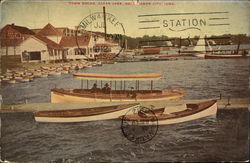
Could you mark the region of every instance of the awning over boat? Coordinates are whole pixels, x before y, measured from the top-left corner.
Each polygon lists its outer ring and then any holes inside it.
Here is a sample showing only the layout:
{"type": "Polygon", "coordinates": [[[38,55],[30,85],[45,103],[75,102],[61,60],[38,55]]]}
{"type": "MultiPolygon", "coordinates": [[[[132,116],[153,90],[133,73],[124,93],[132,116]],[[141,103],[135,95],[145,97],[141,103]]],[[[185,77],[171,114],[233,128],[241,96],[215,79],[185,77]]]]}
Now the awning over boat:
{"type": "Polygon", "coordinates": [[[159,80],[163,75],[159,73],[145,74],[103,74],[85,73],[76,73],[72,75],[74,76],[72,77],[76,78],[88,80],[159,80]]]}

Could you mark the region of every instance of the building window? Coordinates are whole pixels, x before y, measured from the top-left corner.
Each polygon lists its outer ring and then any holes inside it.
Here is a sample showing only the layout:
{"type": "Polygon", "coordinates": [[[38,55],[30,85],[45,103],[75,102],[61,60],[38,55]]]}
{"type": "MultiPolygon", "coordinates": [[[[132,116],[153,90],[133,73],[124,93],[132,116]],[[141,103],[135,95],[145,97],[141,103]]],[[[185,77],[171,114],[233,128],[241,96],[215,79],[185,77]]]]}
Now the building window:
{"type": "Polygon", "coordinates": [[[21,35],[18,33],[16,33],[16,38],[21,38],[21,35]]]}
{"type": "Polygon", "coordinates": [[[75,51],[75,55],[85,55],[86,53],[86,48],[75,48],[74,51],[75,51]]]}

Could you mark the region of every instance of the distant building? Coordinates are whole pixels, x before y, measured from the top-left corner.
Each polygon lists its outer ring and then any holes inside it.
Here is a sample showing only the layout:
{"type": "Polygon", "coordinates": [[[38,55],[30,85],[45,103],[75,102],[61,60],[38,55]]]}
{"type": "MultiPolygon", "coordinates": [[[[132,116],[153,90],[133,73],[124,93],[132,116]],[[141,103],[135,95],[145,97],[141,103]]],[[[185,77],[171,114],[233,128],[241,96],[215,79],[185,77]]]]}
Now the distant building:
{"type": "Polygon", "coordinates": [[[35,61],[51,61],[62,60],[69,59],[67,60],[84,59],[90,59],[103,58],[109,59],[114,57],[118,53],[121,48],[118,43],[105,40],[104,34],[99,32],[93,32],[89,31],[84,33],[78,32],[75,29],[70,29],[66,27],[55,28],[54,26],[49,23],[40,29],[33,29],[31,30],[26,27],[18,26],[13,24],[9,24],[2,28],[0,32],[1,40],[1,55],[13,55],[20,56],[22,62],[35,61]],[[76,31],[78,36],[76,38],[76,31]]]}
{"type": "Polygon", "coordinates": [[[23,41],[31,36],[35,35],[35,33],[29,29],[25,27],[19,26],[17,26],[13,24],[9,24],[5,26],[0,30],[1,46],[1,55],[19,55],[23,52],[20,51],[20,45],[23,41]]]}
{"type": "Polygon", "coordinates": [[[77,38],[74,36],[63,36],[59,44],[66,49],[66,59],[86,59],[89,57],[85,55],[88,55],[88,47],[90,39],[88,36],[78,36],[77,38]]]}
{"type": "Polygon", "coordinates": [[[11,55],[20,56],[22,62],[35,61],[37,61],[62,60],[64,51],[63,49],[60,45],[53,41],[53,40],[58,39],[52,35],[54,37],[49,37],[54,33],[50,32],[54,29],[48,29],[48,27],[47,27],[40,31],[41,33],[36,34],[35,32],[25,27],[19,26],[17,26],[13,24],[9,25],[10,24],[7,25],[1,29],[0,33],[1,39],[1,55],[7,55],[5,56],[11,55]],[[45,37],[40,34],[46,34],[49,38],[45,37]]]}
{"type": "Polygon", "coordinates": [[[41,29],[37,34],[37,35],[44,36],[53,41],[57,43],[58,45],[61,39],[64,34],[60,31],[58,30],[53,26],[49,23],[41,29]]]}
{"type": "Polygon", "coordinates": [[[38,61],[50,61],[63,60],[66,53],[66,52],[63,47],[51,40],[43,36],[37,35],[33,35],[35,36],[31,36],[25,40],[20,44],[20,50],[22,53],[21,57],[23,62],[38,61]]]}

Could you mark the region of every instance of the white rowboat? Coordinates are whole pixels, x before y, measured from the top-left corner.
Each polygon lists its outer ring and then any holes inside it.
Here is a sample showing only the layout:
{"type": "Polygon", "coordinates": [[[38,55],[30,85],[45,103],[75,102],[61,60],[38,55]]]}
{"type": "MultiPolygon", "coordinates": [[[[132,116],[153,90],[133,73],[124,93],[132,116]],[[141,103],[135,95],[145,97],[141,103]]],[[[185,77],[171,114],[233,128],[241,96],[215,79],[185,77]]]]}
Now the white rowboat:
{"type": "Polygon", "coordinates": [[[165,112],[167,108],[163,108],[155,110],[151,112],[146,113],[142,113],[139,111],[138,113],[127,115],[126,115],[119,117],[127,122],[142,122],[137,124],[140,125],[147,125],[150,123],[145,123],[143,122],[158,121],[158,125],[164,125],[178,123],[189,121],[209,116],[214,115],[216,115],[217,111],[217,101],[215,100],[209,100],[211,101],[207,101],[194,104],[186,104],[186,109],[181,111],[169,113],[165,112]]]}
{"type": "Polygon", "coordinates": [[[119,116],[124,115],[128,110],[139,106],[139,104],[138,103],[135,103],[131,104],[117,105],[111,106],[107,106],[91,108],[76,109],[70,110],[47,111],[43,111],[35,112],[34,115],[36,121],[41,122],[53,122],[57,123],[74,122],[85,122],[89,121],[106,120],[119,118],[119,116]]]}

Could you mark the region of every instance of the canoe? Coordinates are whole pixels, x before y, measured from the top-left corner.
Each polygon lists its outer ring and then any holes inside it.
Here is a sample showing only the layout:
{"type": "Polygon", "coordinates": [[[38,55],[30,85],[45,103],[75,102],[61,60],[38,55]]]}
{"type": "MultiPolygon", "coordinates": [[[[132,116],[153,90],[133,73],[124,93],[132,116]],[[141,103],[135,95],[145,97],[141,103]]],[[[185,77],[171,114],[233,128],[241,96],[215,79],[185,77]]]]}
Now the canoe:
{"type": "Polygon", "coordinates": [[[66,74],[70,72],[67,70],[62,70],[61,73],[66,74]]]}
{"type": "Polygon", "coordinates": [[[28,78],[24,78],[19,81],[21,82],[29,82],[31,80],[28,78]]]}
{"type": "Polygon", "coordinates": [[[120,105],[108,106],[89,108],[78,109],[68,110],[46,111],[42,111],[36,112],[34,114],[35,120],[38,122],[53,122],[57,123],[74,122],[85,122],[89,121],[106,120],[119,118],[119,116],[126,114],[127,111],[128,113],[128,110],[139,106],[139,103],[133,103],[131,104],[126,104],[120,105]]]}
{"type": "Polygon", "coordinates": [[[42,73],[38,72],[33,74],[34,76],[34,78],[40,78],[42,75],[42,73]]]}
{"type": "Polygon", "coordinates": [[[15,80],[18,81],[22,80],[24,78],[20,77],[14,77],[15,80]]]}
{"type": "Polygon", "coordinates": [[[41,69],[45,70],[49,70],[50,68],[51,67],[41,66],[41,69]]]}
{"type": "Polygon", "coordinates": [[[210,100],[208,101],[202,102],[194,104],[186,104],[186,108],[183,110],[177,112],[167,113],[167,107],[166,107],[164,112],[159,111],[159,108],[157,113],[153,109],[153,112],[145,113],[140,112],[132,114],[126,115],[119,117],[127,122],[143,122],[137,124],[142,125],[146,125],[150,123],[142,123],[145,122],[154,121],[158,120],[158,125],[163,125],[179,123],[193,120],[205,117],[212,115],[215,115],[217,112],[217,101],[215,100],[210,100]],[[144,116],[141,115],[143,114],[144,116]]]}
{"type": "Polygon", "coordinates": [[[42,73],[42,75],[40,77],[44,78],[49,76],[48,75],[47,73],[42,73]]]}
{"type": "Polygon", "coordinates": [[[53,71],[55,72],[50,72],[49,75],[54,76],[55,76],[61,75],[61,72],[59,72],[53,71]]]}
{"type": "Polygon", "coordinates": [[[2,81],[1,82],[6,83],[11,80],[8,78],[2,78],[2,81]]]}
{"type": "Polygon", "coordinates": [[[15,84],[16,82],[17,81],[13,79],[10,79],[10,80],[6,82],[10,84],[15,84]]]}

